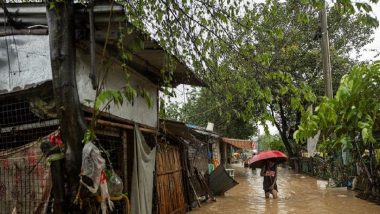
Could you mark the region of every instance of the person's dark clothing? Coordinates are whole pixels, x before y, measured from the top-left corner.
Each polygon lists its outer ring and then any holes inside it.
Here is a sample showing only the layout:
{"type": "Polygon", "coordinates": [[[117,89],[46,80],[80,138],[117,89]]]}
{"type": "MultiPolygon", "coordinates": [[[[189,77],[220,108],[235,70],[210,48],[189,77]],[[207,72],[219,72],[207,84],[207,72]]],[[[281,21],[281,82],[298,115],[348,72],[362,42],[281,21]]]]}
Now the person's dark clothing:
{"type": "MultiPolygon", "coordinates": [[[[270,192],[273,190],[271,189],[270,189],[274,182],[276,182],[275,180],[276,174],[276,169],[277,165],[273,165],[272,167],[269,167],[268,164],[265,168],[264,175],[263,188],[265,192],[270,192]]],[[[275,183],[273,189],[277,191],[278,193],[277,184],[275,183]]]]}

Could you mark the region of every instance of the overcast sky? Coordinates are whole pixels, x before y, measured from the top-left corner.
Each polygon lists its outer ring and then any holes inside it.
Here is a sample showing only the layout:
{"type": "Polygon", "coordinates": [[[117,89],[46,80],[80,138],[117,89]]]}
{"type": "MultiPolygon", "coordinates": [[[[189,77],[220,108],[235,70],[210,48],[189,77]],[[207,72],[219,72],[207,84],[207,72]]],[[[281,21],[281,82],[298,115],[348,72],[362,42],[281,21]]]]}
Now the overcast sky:
{"type": "MultiPolygon", "coordinates": [[[[374,35],[374,39],[373,43],[365,47],[367,49],[375,49],[379,51],[380,51],[380,28],[377,28],[375,31],[374,35]]],[[[380,58],[379,56],[375,58],[374,59],[374,54],[373,52],[363,51],[363,57],[360,59],[367,60],[380,60],[380,58]]],[[[373,14],[378,18],[376,19],[380,20],[380,3],[372,6],[374,11],[373,14]]]]}

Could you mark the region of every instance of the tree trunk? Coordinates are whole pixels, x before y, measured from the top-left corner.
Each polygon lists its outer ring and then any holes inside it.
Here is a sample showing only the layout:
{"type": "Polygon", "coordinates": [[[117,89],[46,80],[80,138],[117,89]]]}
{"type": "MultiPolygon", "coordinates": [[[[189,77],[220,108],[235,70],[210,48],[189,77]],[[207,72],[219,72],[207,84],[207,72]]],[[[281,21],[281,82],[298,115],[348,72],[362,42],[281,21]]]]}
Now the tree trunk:
{"type": "Polygon", "coordinates": [[[47,4],[47,18],[49,30],[49,37],[50,49],[51,65],[53,77],[53,87],[55,100],[60,121],[62,139],[66,146],[65,157],[65,166],[67,187],[66,192],[66,208],[70,212],[75,212],[72,203],[79,184],[79,177],[81,162],[81,152],[82,146],[81,141],[83,137],[86,126],[80,105],[76,82],[75,69],[76,59],[75,36],[75,20],[74,5],[72,0],[66,1],[54,1],[54,8],[50,10],[47,4]]]}
{"type": "Polygon", "coordinates": [[[281,138],[288,153],[289,157],[294,157],[295,154],[294,153],[292,149],[290,141],[286,133],[287,128],[287,124],[285,114],[282,106],[282,102],[279,102],[280,111],[281,125],[280,124],[280,123],[276,121],[276,118],[274,114],[274,110],[272,104],[270,107],[273,119],[274,122],[276,127],[279,132],[281,138]]]}

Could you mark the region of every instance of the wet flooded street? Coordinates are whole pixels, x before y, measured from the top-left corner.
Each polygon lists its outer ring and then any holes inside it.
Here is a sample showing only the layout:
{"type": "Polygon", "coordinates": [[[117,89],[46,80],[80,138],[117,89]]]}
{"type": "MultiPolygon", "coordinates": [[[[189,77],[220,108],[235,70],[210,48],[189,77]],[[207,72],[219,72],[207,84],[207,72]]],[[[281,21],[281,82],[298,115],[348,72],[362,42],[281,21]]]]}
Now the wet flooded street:
{"type": "Polygon", "coordinates": [[[259,175],[260,169],[253,171],[250,169],[246,169],[238,165],[234,165],[235,171],[235,178],[240,184],[230,190],[223,196],[217,197],[217,202],[211,202],[203,203],[201,208],[197,208],[189,213],[196,214],[223,213],[228,214],[234,213],[239,214],[266,213],[319,213],[380,213],[380,206],[355,197],[356,192],[350,191],[345,188],[326,188],[327,181],[320,180],[301,174],[296,174],[287,169],[279,168],[279,176],[277,181],[279,192],[279,199],[265,199],[262,187],[263,178],[259,175]]]}

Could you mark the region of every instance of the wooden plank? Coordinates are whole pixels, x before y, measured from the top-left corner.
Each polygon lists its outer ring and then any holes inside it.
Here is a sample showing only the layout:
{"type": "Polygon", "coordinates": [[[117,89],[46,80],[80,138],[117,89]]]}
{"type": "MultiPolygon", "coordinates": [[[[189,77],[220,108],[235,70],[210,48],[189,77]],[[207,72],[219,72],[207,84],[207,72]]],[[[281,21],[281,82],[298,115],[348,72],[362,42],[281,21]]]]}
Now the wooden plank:
{"type": "Polygon", "coordinates": [[[48,29],[8,29],[6,30],[0,30],[0,37],[6,36],[23,35],[48,35],[48,29]]]}
{"type": "Polygon", "coordinates": [[[157,186],[158,196],[159,212],[163,214],[178,213],[185,213],[185,206],[184,191],[182,179],[182,168],[179,150],[177,147],[170,145],[163,145],[159,147],[156,159],[157,182],[157,186]]]}
{"type": "MultiPolygon", "coordinates": [[[[109,126],[116,127],[120,128],[133,130],[135,126],[124,124],[113,122],[103,120],[99,119],[97,119],[97,124],[109,126]]],[[[153,129],[142,128],[138,128],[140,129],[140,131],[148,133],[156,133],[157,131],[153,129]]],[[[93,119],[88,117],[87,117],[85,118],[87,121],[91,121],[93,119]]]]}
{"type": "Polygon", "coordinates": [[[59,125],[59,120],[57,119],[54,119],[50,120],[39,122],[32,123],[19,125],[15,126],[5,127],[0,129],[1,131],[0,133],[5,133],[15,131],[29,130],[31,129],[42,128],[51,126],[55,126],[59,125]]]}
{"type": "Polygon", "coordinates": [[[157,173],[157,176],[159,176],[171,174],[181,171],[182,171],[182,168],[178,168],[180,169],[169,170],[169,171],[157,173]]]}

